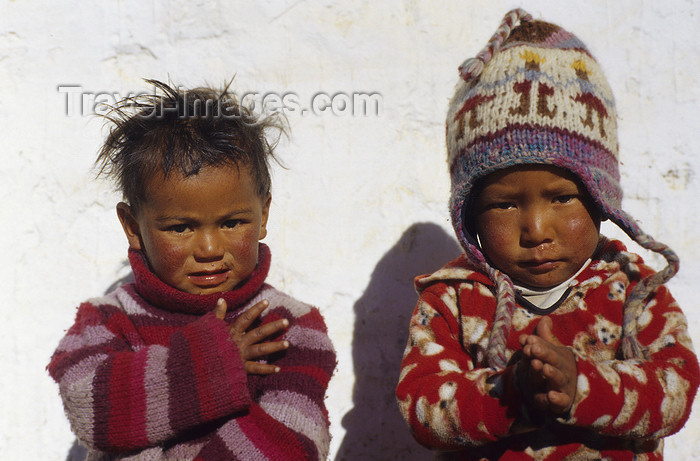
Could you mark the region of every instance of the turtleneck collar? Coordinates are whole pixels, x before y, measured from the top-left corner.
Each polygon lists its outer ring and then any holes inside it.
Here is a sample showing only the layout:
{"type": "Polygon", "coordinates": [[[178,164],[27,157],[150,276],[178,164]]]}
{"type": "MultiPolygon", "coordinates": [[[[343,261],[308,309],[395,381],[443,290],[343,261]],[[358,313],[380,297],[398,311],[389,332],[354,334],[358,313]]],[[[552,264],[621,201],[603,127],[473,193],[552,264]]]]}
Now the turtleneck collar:
{"type": "Polygon", "coordinates": [[[186,293],[170,286],[159,279],[151,270],[143,253],[139,250],[129,249],[129,259],[134,276],[135,290],[144,298],[153,305],[168,311],[190,314],[203,314],[213,310],[219,298],[223,298],[227,303],[229,311],[242,306],[260,290],[268,274],[270,268],[271,254],[267,245],[259,243],[258,263],[248,278],[231,291],[201,295],[186,293]]]}

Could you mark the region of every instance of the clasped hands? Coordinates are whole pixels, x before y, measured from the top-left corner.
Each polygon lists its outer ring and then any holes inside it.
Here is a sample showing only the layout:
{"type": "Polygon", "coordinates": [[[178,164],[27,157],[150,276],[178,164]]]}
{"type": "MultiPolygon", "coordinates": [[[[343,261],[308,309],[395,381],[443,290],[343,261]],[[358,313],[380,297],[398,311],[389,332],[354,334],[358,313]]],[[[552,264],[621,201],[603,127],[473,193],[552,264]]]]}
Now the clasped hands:
{"type": "Polygon", "coordinates": [[[536,408],[543,411],[548,411],[556,415],[564,415],[568,413],[573,405],[576,389],[577,372],[576,359],[572,351],[561,343],[552,331],[552,320],[545,316],[540,321],[530,335],[520,335],[519,340],[522,347],[523,355],[516,367],[516,373],[520,388],[527,401],[536,408]]]}

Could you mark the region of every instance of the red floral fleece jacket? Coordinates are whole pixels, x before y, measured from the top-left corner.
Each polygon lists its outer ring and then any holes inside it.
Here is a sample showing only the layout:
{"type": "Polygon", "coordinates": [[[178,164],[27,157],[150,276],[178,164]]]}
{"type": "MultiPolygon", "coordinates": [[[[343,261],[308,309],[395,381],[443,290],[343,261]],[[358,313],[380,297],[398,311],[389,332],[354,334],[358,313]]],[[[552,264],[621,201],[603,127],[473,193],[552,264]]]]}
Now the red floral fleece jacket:
{"type": "Polygon", "coordinates": [[[400,409],[419,443],[437,451],[436,459],[485,460],[527,460],[662,459],[663,437],[678,431],[687,420],[700,378],[697,358],[693,352],[685,317],[665,286],[661,286],[648,300],[639,318],[637,339],[647,352],[646,359],[621,360],[619,350],[624,301],[639,279],[654,272],[618,241],[605,241],[592,263],[576,277],[576,284],[565,301],[549,314],[553,322],[553,334],[576,355],[578,373],[576,394],[572,410],[564,417],[555,417],[529,408],[519,391],[514,374],[520,335],[532,332],[542,315],[517,306],[507,344],[510,365],[498,373],[485,365],[485,355],[495,311],[492,283],[486,276],[472,270],[463,255],[432,274],[415,278],[420,298],[411,320],[409,337],[396,393],[400,409]]]}
{"type": "Polygon", "coordinates": [[[124,285],[104,297],[92,299],[80,305],[75,322],[60,343],[47,368],[58,384],[67,416],[80,442],[89,448],[88,459],[209,460],[289,460],[326,459],[330,440],[324,395],[337,361],[323,319],[317,309],[295,300],[264,283],[270,266],[270,251],[261,244],[259,264],[244,285],[232,291],[203,296],[184,293],[166,285],[150,271],[141,253],[132,250],[129,255],[135,279],[134,283],[124,285]],[[270,302],[261,319],[262,324],[286,317],[291,325],[279,338],[289,340],[290,348],[267,358],[268,362],[278,365],[282,371],[272,375],[247,375],[235,343],[229,339],[227,324],[263,298],[270,302]],[[224,297],[229,307],[225,322],[216,318],[212,310],[218,297],[224,297]]]}

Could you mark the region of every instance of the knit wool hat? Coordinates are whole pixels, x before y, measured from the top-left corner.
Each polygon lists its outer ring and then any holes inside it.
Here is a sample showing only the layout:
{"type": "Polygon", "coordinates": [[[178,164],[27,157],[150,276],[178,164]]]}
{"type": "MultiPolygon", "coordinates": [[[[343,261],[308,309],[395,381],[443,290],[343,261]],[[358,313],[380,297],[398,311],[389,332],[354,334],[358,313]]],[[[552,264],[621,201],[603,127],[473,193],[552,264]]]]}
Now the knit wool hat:
{"type": "Polygon", "coordinates": [[[536,20],[523,10],[517,9],[507,13],[498,29],[486,46],[476,57],[465,61],[459,69],[461,78],[449,106],[446,124],[447,147],[452,186],[450,208],[453,227],[468,259],[490,277],[496,286],[497,307],[487,354],[488,365],[499,370],[506,366],[506,342],[515,306],[513,283],[507,275],[490,266],[475,237],[468,230],[472,189],[477,180],[498,170],[522,164],[546,164],[568,169],[580,179],[600,210],[602,217],[613,221],[629,236],[643,247],[663,255],[669,264],[663,269],[637,284],[625,303],[622,347],[625,357],[644,357],[644,352],[636,340],[636,320],[641,313],[646,296],[677,273],[679,260],[672,250],[643,233],[635,221],[621,209],[622,191],[620,184],[616,114],[612,92],[597,62],[578,38],[556,25],[536,20]]]}

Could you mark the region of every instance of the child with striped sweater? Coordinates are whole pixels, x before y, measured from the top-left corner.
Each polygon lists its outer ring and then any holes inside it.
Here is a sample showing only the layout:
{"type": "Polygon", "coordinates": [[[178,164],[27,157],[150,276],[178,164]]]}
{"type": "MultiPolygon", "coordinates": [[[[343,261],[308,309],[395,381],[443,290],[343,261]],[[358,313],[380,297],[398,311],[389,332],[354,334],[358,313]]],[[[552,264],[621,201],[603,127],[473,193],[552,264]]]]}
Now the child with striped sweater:
{"type": "Polygon", "coordinates": [[[150,80],[163,94],[121,101],[107,117],[115,124],[98,156],[101,172],[115,179],[126,200],[117,204],[117,213],[129,243],[129,259],[135,279],[104,296],[91,299],[79,305],[76,320],[60,343],[47,369],[58,384],[66,413],[79,442],[88,448],[88,459],[211,460],[326,460],[330,442],[329,423],[323,397],[337,360],[320,311],[281,292],[265,282],[271,263],[270,249],[263,243],[271,201],[268,162],[275,146],[268,141],[269,131],[284,129],[275,118],[259,118],[227,92],[203,88],[187,91],[150,80]]]}

